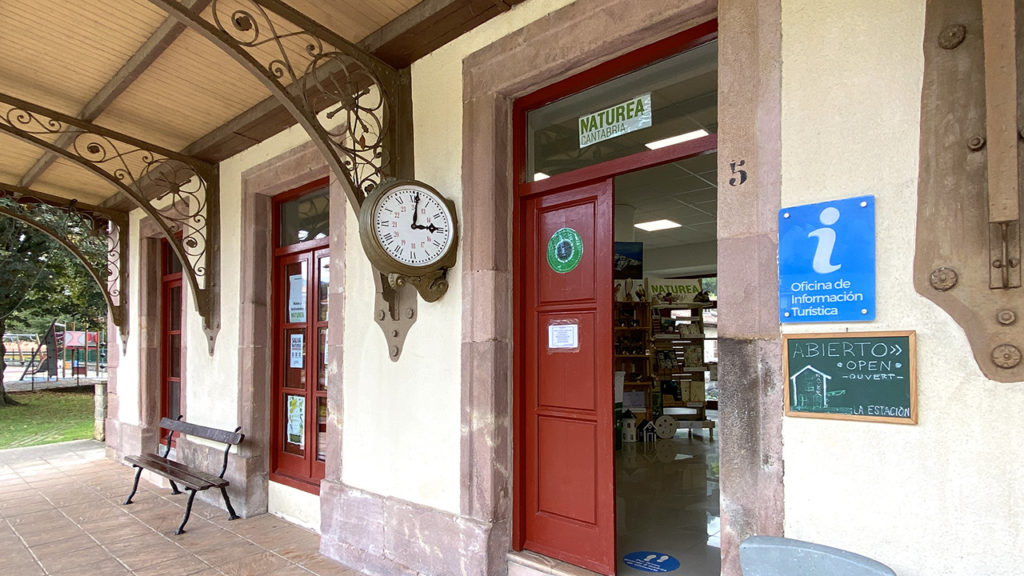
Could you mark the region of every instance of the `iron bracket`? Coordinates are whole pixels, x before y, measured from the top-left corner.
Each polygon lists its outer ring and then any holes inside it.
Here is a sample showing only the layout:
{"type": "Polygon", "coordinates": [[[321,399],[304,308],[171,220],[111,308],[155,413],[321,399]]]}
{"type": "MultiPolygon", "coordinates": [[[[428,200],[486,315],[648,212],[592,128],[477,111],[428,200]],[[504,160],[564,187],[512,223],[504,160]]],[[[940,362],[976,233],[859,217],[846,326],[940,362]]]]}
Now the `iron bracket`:
{"type": "MultiPolygon", "coordinates": [[[[126,193],[138,207],[154,220],[183,265],[183,274],[193,291],[196,309],[203,319],[210,354],[212,354],[219,325],[217,304],[219,253],[219,184],[216,166],[17,98],[0,92],[0,130],[27,142],[53,152],[96,174],[126,193]],[[53,141],[63,137],[71,140],[67,148],[56,145],[53,141]]],[[[119,231],[119,242],[123,245],[125,234],[119,231]]],[[[123,290],[120,298],[127,299],[123,290]]]]}
{"type": "Polygon", "coordinates": [[[0,182],[0,213],[30,225],[55,240],[79,260],[100,288],[108,306],[111,320],[119,329],[123,347],[128,339],[127,307],[128,253],[128,219],[127,214],[56,197],[22,187],[0,182]],[[95,255],[102,251],[105,255],[105,262],[100,263],[95,255]]]}
{"type": "MultiPolygon", "coordinates": [[[[181,0],[150,0],[215,44],[261,81],[303,127],[325,157],[357,216],[367,194],[389,177],[413,179],[412,106],[408,71],[399,71],[279,0],[214,0],[205,12],[190,8],[181,0]]],[[[376,299],[374,314],[385,335],[391,359],[397,361],[409,329],[416,319],[417,297],[374,268],[376,299]]]]}

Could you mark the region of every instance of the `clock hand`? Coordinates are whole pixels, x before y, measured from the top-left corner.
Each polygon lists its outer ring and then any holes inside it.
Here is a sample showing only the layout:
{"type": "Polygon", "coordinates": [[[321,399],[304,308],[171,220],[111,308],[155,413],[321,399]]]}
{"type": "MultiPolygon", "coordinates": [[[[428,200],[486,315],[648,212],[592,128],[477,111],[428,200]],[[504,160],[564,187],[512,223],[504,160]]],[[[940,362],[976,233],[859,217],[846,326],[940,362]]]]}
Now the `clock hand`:
{"type": "Polygon", "coordinates": [[[421,230],[427,230],[432,233],[442,229],[437,227],[432,223],[428,226],[420,225],[413,225],[411,228],[421,230]]]}
{"type": "Polygon", "coordinates": [[[418,206],[420,199],[420,195],[417,190],[415,197],[413,217],[412,222],[412,226],[411,224],[412,229],[418,229],[417,223],[418,213],[418,206]]]}

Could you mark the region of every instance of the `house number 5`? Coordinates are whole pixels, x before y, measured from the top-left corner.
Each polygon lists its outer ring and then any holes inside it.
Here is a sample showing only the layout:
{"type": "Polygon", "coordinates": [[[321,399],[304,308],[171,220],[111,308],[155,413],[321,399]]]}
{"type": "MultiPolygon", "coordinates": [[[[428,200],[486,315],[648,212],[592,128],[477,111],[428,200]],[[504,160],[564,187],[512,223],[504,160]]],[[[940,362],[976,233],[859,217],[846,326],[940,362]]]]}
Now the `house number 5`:
{"type": "Polygon", "coordinates": [[[733,176],[728,181],[729,185],[734,187],[739,186],[745,183],[747,179],[747,171],[742,169],[745,165],[745,160],[741,160],[739,161],[734,161],[729,163],[730,170],[733,176]]]}

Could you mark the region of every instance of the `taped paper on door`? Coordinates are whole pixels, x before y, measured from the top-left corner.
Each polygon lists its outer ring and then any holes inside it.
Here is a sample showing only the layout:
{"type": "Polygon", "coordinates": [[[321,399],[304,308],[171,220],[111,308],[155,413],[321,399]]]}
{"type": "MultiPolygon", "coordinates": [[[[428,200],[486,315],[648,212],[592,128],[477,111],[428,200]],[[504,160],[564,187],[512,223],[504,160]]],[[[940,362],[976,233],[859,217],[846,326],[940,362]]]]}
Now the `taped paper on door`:
{"type": "Polygon", "coordinates": [[[579,352],[579,324],[577,319],[569,319],[567,320],[557,320],[553,321],[548,324],[548,352],[579,352]]]}

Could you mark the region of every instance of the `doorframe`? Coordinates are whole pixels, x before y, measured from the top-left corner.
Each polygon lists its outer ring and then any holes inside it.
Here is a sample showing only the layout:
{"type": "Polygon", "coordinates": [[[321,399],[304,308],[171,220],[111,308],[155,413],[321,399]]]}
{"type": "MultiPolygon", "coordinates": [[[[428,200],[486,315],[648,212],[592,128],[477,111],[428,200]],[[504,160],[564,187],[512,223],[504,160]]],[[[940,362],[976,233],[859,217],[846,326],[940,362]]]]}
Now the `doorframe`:
{"type": "MultiPolygon", "coordinates": [[[[336,211],[347,210],[340,185],[336,183],[322,155],[313,143],[307,142],[246,169],[241,173],[241,259],[239,275],[238,348],[239,365],[238,390],[238,420],[246,434],[246,442],[238,447],[239,458],[230,460],[229,475],[234,471],[243,492],[240,500],[245,512],[236,504],[240,515],[247,517],[267,512],[269,502],[271,369],[270,364],[271,340],[268,328],[271,321],[271,278],[273,251],[271,206],[273,197],[315,180],[329,178],[331,190],[331,251],[344,253],[344,218],[335,219],[336,211]],[[231,470],[237,461],[238,471],[231,470]]],[[[340,365],[340,336],[332,331],[329,358],[332,365],[340,365]]],[[[330,324],[341,326],[343,302],[331,301],[330,324]]],[[[331,452],[339,457],[328,467],[327,475],[340,474],[341,452],[337,448],[331,452]]],[[[332,262],[332,277],[343,281],[343,269],[332,262]]],[[[339,446],[341,441],[335,438],[341,431],[329,428],[327,436],[339,446]]],[[[340,382],[333,394],[342,393],[340,382]]]]}
{"type": "MultiPolygon", "coordinates": [[[[718,21],[713,19],[589,69],[515,100],[513,104],[513,188],[515,198],[513,212],[513,277],[522,278],[524,270],[521,207],[527,198],[572,188],[688,158],[717,149],[718,135],[714,134],[659,149],[641,151],[625,157],[610,160],[549,177],[540,181],[526,182],[527,149],[526,140],[528,112],[667,58],[717,39],[718,21]]],[[[513,285],[513,413],[513,446],[522,446],[526,414],[523,409],[524,341],[526,336],[521,328],[524,305],[520,283],[514,280],[513,285]]],[[[525,519],[528,512],[524,496],[527,485],[523,474],[527,467],[525,451],[520,450],[514,462],[513,491],[513,548],[521,551],[526,544],[525,519]]],[[[614,468],[609,483],[614,486],[614,468]]]]}
{"type": "Polygon", "coordinates": [[[318,362],[319,354],[314,354],[319,343],[307,333],[306,354],[307,386],[314,388],[311,404],[308,392],[306,399],[306,434],[313,436],[306,448],[311,459],[312,476],[309,482],[279,472],[276,465],[284,446],[278,425],[284,406],[278,404],[283,390],[280,384],[281,374],[274,370],[276,362],[284,362],[284,342],[278,338],[282,323],[278,312],[284,310],[286,289],[278,265],[278,260],[295,254],[308,253],[307,285],[307,331],[309,323],[315,327],[310,331],[316,333],[316,299],[318,287],[319,270],[317,263],[324,251],[330,259],[330,237],[308,240],[284,247],[280,247],[280,209],[283,204],[322,189],[327,189],[330,202],[330,178],[322,177],[276,195],[271,200],[271,244],[270,248],[271,286],[270,312],[271,316],[270,369],[270,428],[269,476],[271,481],[286,485],[319,496],[321,478],[319,472],[327,465],[316,463],[316,412],[318,408],[316,401],[316,377],[310,378],[311,366],[318,362]],[[311,418],[314,426],[310,426],[311,418]]]}
{"type": "MultiPolygon", "coordinates": [[[[463,222],[465,250],[463,269],[463,477],[461,514],[487,521],[500,536],[488,541],[512,543],[514,463],[512,398],[513,332],[512,295],[512,210],[514,195],[512,104],[515,99],[628,52],[719,17],[719,181],[730,179],[729,162],[744,160],[749,171],[746,186],[719,191],[719,279],[730,286],[719,292],[721,355],[733,359],[720,367],[721,376],[738,382],[733,390],[723,392],[722,418],[727,420],[719,440],[722,454],[722,574],[740,576],[738,549],[740,541],[755,533],[781,535],[785,505],[783,500],[781,342],[777,321],[776,213],[780,203],[781,143],[781,1],[773,0],[752,4],[738,0],[661,0],[638,4],[629,0],[578,0],[473,53],[463,60],[463,222]]],[[[508,548],[503,544],[488,546],[489,565],[504,564],[508,548]]]]}

